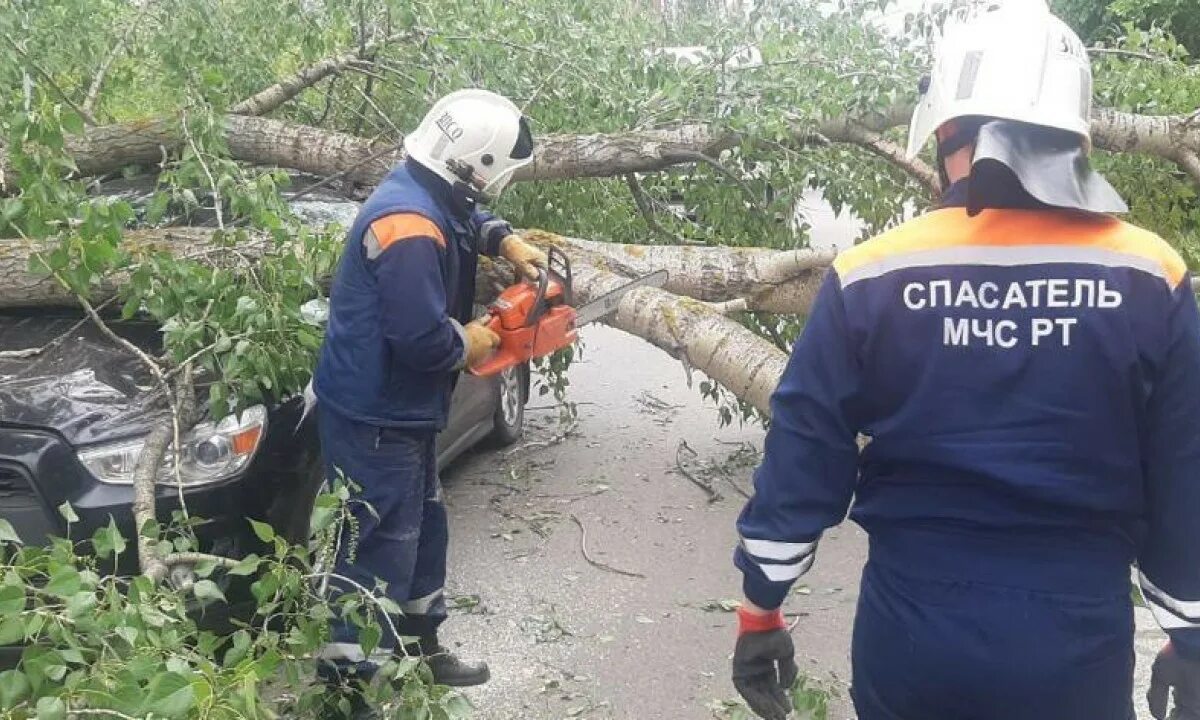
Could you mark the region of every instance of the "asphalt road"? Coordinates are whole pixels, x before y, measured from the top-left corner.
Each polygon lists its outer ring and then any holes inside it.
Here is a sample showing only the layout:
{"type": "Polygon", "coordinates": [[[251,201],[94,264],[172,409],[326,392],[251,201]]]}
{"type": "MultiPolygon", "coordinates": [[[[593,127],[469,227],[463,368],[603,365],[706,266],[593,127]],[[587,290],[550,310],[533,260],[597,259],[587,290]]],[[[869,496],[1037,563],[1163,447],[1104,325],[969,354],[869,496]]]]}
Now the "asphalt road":
{"type": "MultiPolygon", "coordinates": [[[[715,410],[687,380],[680,364],[646,343],[609,328],[585,328],[584,361],[572,366],[570,397],[579,407],[577,432],[555,443],[561,432],[555,409],[530,410],[527,441],[514,452],[482,452],[465,458],[443,475],[452,528],[449,591],[455,608],[442,638],[463,655],[488,660],[494,680],[467,693],[485,720],[549,720],[591,718],[684,720],[728,717],[724,702],[736,697],[727,675],[733,639],[731,601],[740,597],[739,576],[731,562],[735,524],[764,433],[757,426],[719,428],[715,410]],[[717,499],[692,481],[709,484],[717,499]],[[580,544],[586,532],[587,558],[580,544]]],[[[836,693],[829,720],[853,718],[847,697],[849,674],[848,643],[860,572],[865,558],[865,537],[857,527],[849,523],[826,534],[817,563],[784,607],[799,623],[794,632],[803,670],[836,693]]],[[[1139,686],[1161,637],[1144,611],[1139,621],[1139,686]]],[[[543,408],[551,401],[535,397],[530,406],[543,408]]]]}

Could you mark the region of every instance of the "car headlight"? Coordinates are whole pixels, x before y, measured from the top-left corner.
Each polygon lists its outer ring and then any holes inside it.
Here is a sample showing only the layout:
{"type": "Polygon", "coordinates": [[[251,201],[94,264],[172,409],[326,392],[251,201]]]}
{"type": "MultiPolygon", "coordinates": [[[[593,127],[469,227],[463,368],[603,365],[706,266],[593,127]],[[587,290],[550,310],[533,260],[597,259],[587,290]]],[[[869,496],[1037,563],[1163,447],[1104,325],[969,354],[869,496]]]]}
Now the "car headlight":
{"type": "MultiPolygon", "coordinates": [[[[258,405],[245,410],[239,415],[227,416],[217,423],[201,422],[182,436],[178,478],[183,486],[190,487],[209,484],[230,478],[245,469],[256,453],[265,434],[267,418],[265,407],[258,405]]],[[[82,463],[98,481],[110,484],[132,485],[135,470],[144,442],[143,437],[83,448],[77,454],[82,463]]],[[[169,447],[158,474],[157,484],[176,485],[174,451],[169,447]]]]}

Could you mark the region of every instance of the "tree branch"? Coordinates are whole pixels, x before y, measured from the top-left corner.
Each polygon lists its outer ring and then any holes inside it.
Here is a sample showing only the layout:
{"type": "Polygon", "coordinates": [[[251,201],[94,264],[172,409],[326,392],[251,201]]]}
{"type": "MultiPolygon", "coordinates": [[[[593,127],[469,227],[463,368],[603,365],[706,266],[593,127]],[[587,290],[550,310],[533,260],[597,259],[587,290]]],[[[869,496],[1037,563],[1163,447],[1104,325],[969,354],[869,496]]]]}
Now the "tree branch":
{"type": "Polygon", "coordinates": [[[1158,62],[1171,62],[1171,58],[1161,55],[1156,55],[1144,52],[1116,48],[1088,47],[1088,53],[1092,55],[1109,55],[1158,62]]]}
{"type": "Polygon", "coordinates": [[[882,137],[880,133],[872,131],[853,123],[845,123],[840,128],[840,132],[834,133],[826,132],[822,134],[831,140],[849,142],[860,146],[904,171],[919,182],[933,197],[939,195],[942,189],[938,173],[926,163],[918,158],[907,159],[905,150],[895,143],[882,137]]]}
{"type": "Polygon", "coordinates": [[[92,114],[103,84],[112,65],[125,50],[130,40],[135,34],[144,16],[153,3],[149,1],[142,5],[116,45],[110,51],[104,59],[93,78],[82,105],[82,110],[92,114]]]}
{"type": "Polygon", "coordinates": [[[90,113],[76,104],[62,89],[47,72],[31,60],[20,45],[7,34],[1,34],[5,40],[30,68],[43,78],[59,98],[79,115],[90,125],[96,125],[96,120],[90,113]]]}
{"type": "Polygon", "coordinates": [[[762,206],[756,193],[741,176],[715,158],[702,152],[683,150],[673,152],[669,157],[683,161],[690,160],[707,165],[735,183],[749,202],[761,212],[765,213],[767,209],[762,206]]]}
{"type": "Polygon", "coordinates": [[[197,552],[176,552],[168,554],[161,559],[168,568],[178,565],[194,565],[209,562],[214,563],[217,567],[226,568],[234,567],[240,563],[237,559],[197,552]]]}
{"type": "MultiPolygon", "coordinates": [[[[700,123],[643,131],[587,135],[548,135],[538,139],[533,162],[517,172],[513,179],[525,181],[625,176],[630,173],[654,172],[695,159],[688,152],[715,157],[747,139],[700,123]]],[[[393,167],[400,155],[358,165],[379,150],[379,145],[362,138],[303,125],[241,115],[226,116],[224,134],[232,158],[243,162],[288,168],[319,175],[330,175],[358,166],[347,178],[359,184],[375,184],[393,167]]],[[[184,141],[176,125],[163,119],[90,128],[80,137],[68,137],[68,149],[82,175],[99,175],[132,164],[158,163],[163,152],[178,148],[184,141]]],[[[1117,152],[1133,152],[1152,155],[1178,163],[1181,149],[1200,154],[1200,123],[1190,122],[1187,115],[1147,116],[1100,108],[1095,111],[1092,126],[1095,148],[1117,152]]],[[[831,119],[814,126],[795,126],[794,139],[808,144],[816,134],[831,140],[857,144],[914,174],[925,187],[933,187],[934,173],[921,160],[906,161],[898,146],[881,136],[883,130],[903,124],[912,106],[901,104],[854,118],[831,119]]],[[[777,147],[764,139],[763,148],[777,147]]]]}
{"type": "Polygon", "coordinates": [[[1200,154],[1194,151],[1188,150],[1180,150],[1176,160],[1179,165],[1190,175],[1197,184],[1200,184],[1200,154]]]}
{"type": "Polygon", "coordinates": [[[624,176],[626,184],[640,213],[651,231],[673,242],[677,242],[681,244],[696,244],[696,241],[692,241],[665,228],[658,222],[656,213],[652,205],[652,201],[647,195],[634,174],[630,173],[624,176]]]}
{"type": "Polygon", "coordinates": [[[401,38],[402,34],[387,37],[363,44],[355,51],[321,60],[300,70],[275,84],[231,106],[229,112],[238,115],[259,116],[271,112],[325,78],[337,74],[363,60],[376,49],[401,38]]]}

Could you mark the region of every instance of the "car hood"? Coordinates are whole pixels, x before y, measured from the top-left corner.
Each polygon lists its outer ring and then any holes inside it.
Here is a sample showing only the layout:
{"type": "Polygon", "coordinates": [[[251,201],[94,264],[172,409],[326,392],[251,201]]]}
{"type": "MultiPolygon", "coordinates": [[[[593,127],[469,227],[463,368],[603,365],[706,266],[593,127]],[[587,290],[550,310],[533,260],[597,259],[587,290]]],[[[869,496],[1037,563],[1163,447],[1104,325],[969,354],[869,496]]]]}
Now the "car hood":
{"type": "MultiPolygon", "coordinates": [[[[63,312],[22,311],[18,314],[0,314],[0,423],[50,429],[60,434],[73,445],[83,445],[145,433],[160,411],[152,411],[151,403],[156,395],[153,378],[139,360],[104,336],[92,323],[63,312]]],[[[118,333],[142,347],[153,350],[159,343],[158,329],[151,323],[124,323],[116,326],[118,333]]]]}

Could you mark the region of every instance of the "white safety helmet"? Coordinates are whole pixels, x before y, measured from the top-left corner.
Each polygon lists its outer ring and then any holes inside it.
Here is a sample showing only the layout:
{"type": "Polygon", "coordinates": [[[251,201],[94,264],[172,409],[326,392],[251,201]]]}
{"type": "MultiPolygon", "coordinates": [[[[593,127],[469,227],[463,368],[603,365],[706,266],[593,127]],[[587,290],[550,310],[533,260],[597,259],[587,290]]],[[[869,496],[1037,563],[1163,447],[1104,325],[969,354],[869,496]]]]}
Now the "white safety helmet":
{"type": "Polygon", "coordinates": [[[528,124],[519,108],[503,96],[482,89],[466,89],[454,92],[442,98],[429,110],[416,130],[405,137],[404,146],[408,156],[452,184],[462,182],[486,196],[497,197],[517,170],[533,161],[533,143],[528,124]]]}
{"type": "Polygon", "coordinates": [[[1048,10],[1045,0],[989,0],[958,9],[946,21],[927,86],[923,82],[921,96],[911,122],[907,151],[909,158],[917,155],[940,126],[953,119],[976,116],[1010,120],[1067,131],[1080,136],[1085,151],[1090,150],[1090,119],[1092,88],[1092,74],[1086,49],[1076,33],[1048,10]]]}

